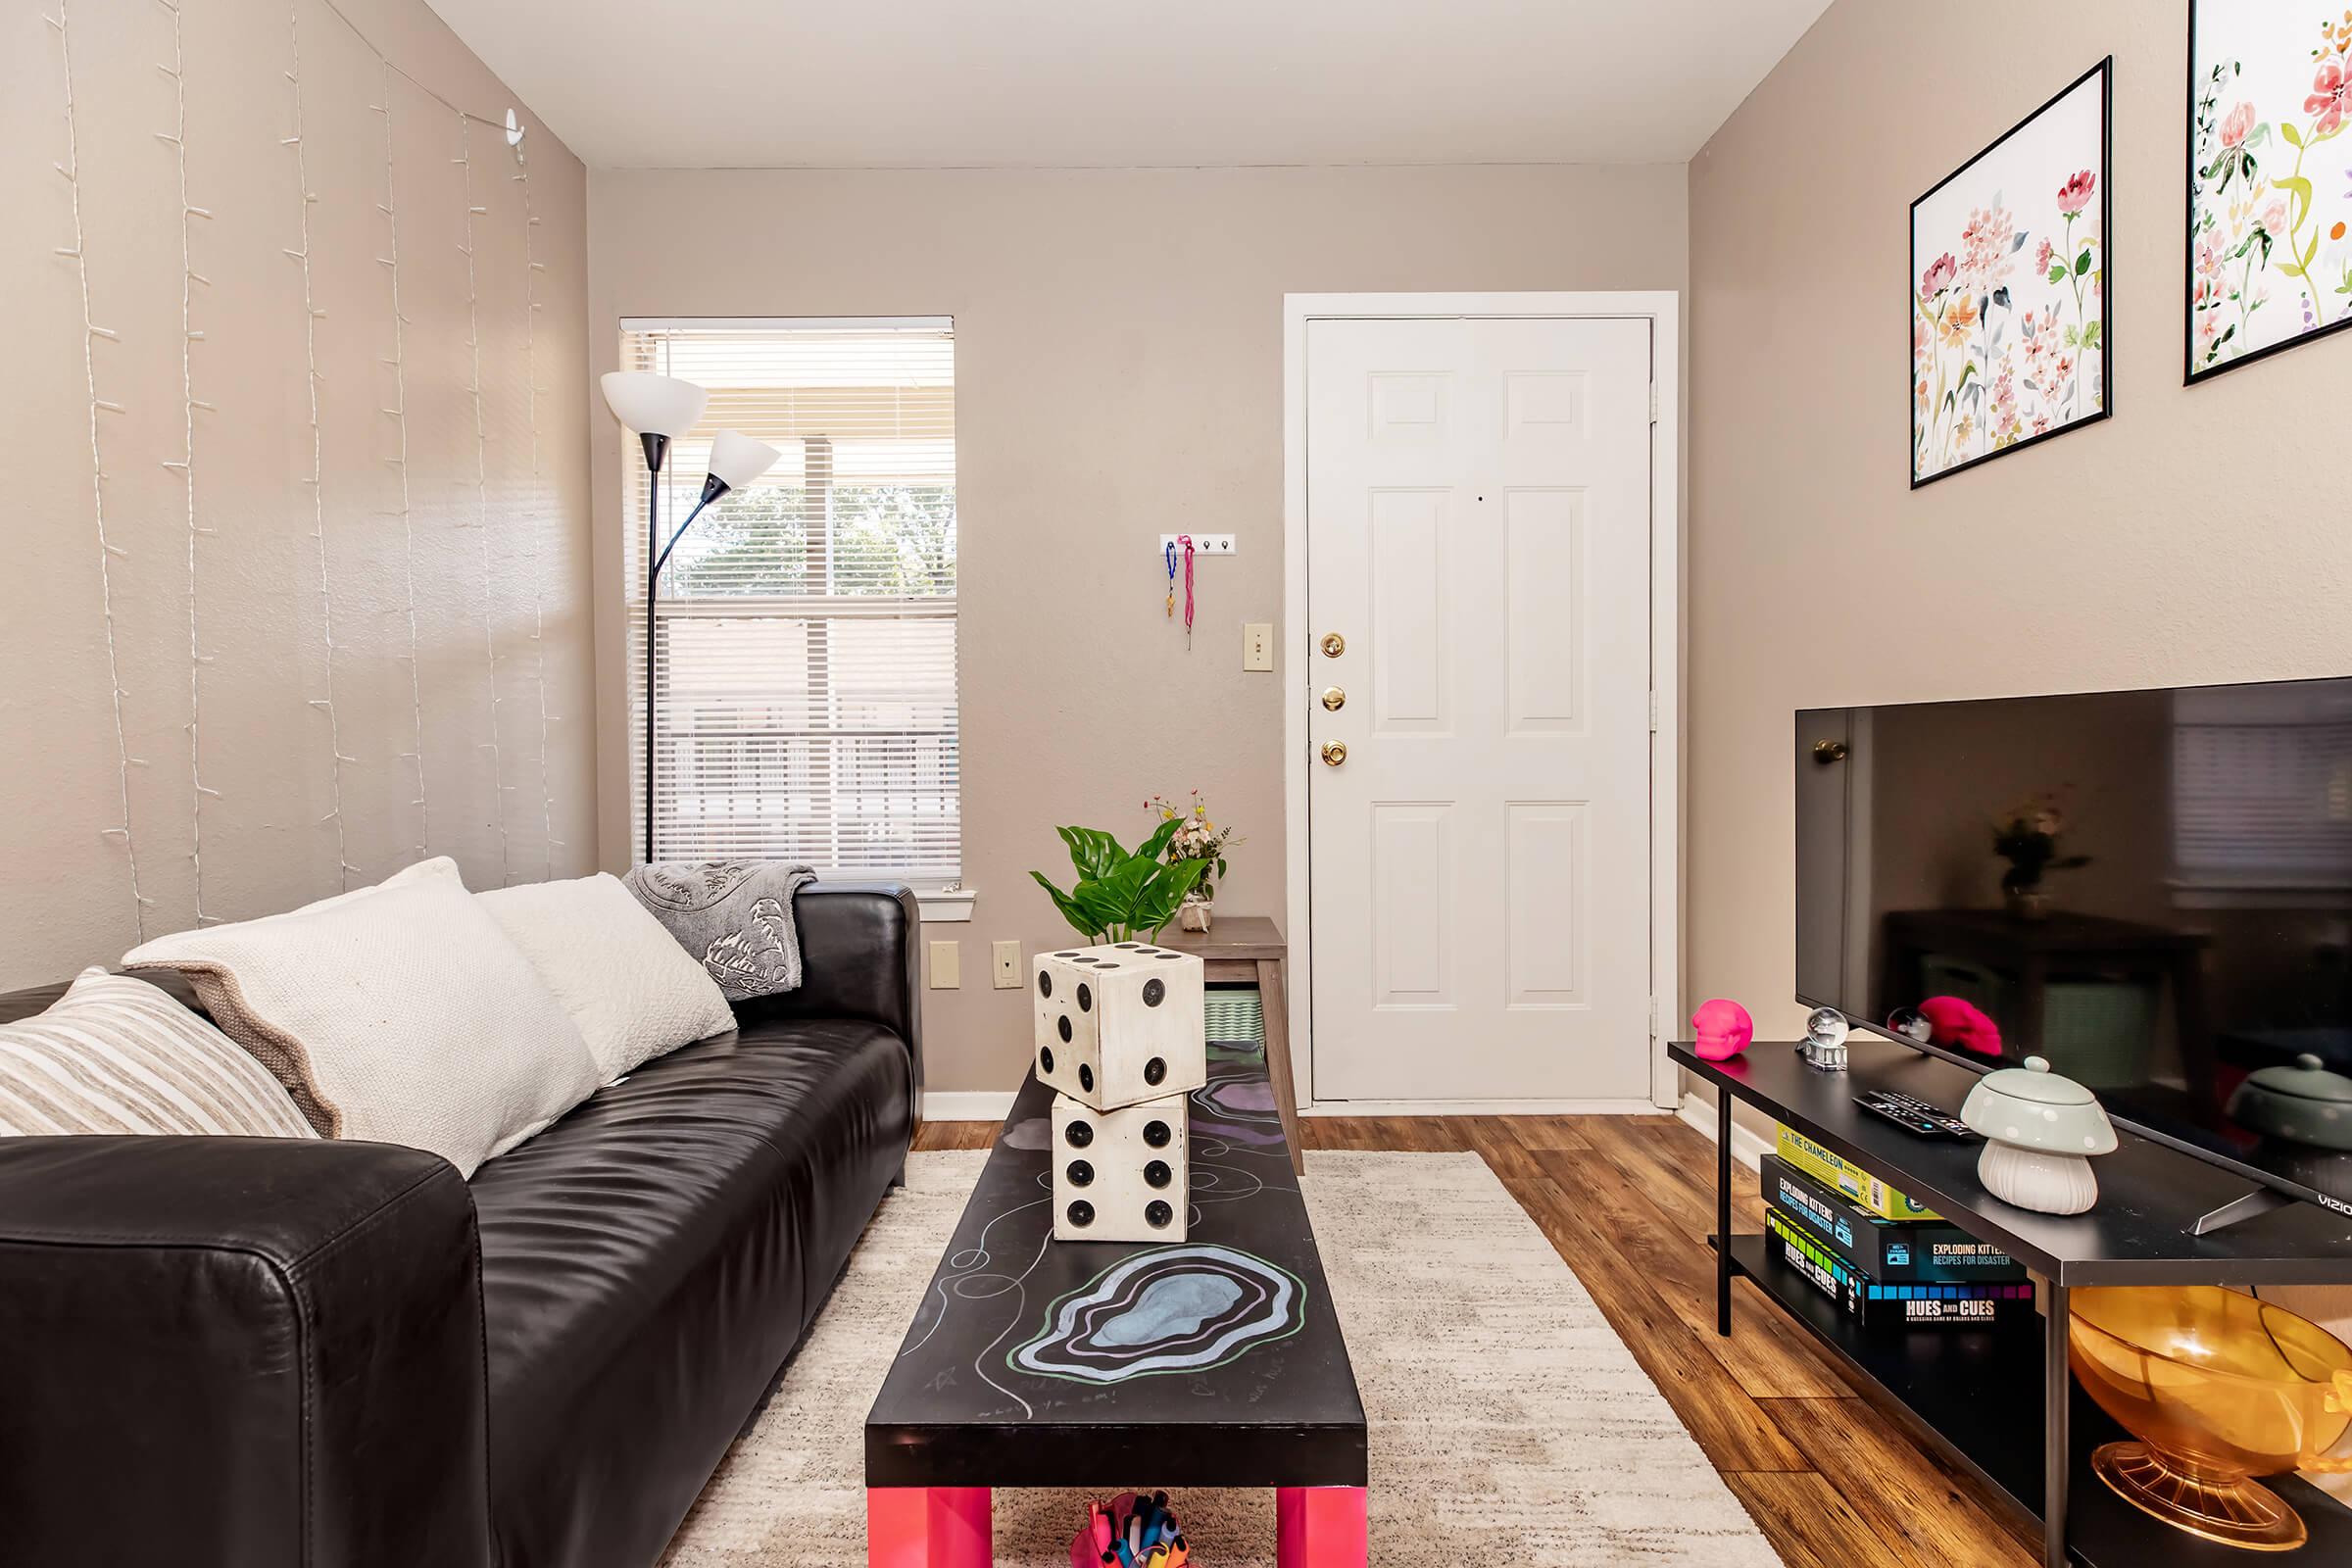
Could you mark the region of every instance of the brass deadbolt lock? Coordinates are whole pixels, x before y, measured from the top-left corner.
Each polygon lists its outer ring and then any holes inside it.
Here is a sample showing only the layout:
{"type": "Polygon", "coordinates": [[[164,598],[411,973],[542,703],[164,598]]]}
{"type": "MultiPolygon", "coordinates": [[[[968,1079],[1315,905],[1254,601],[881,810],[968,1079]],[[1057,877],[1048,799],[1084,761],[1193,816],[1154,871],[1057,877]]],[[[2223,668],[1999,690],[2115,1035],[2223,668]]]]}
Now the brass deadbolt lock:
{"type": "Polygon", "coordinates": [[[1345,652],[1346,642],[1343,636],[1335,631],[1323,635],[1320,641],[1320,650],[1325,657],[1337,659],[1345,652]]]}
{"type": "Polygon", "coordinates": [[[1343,742],[1334,741],[1323,744],[1320,754],[1325,765],[1336,767],[1345,762],[1348,755],[1348,748],[1343,742]]]}
{"type": "Polygon", "coordinates": [[[1336,686],[1324,689],[1320,698],[1321,705],[1326,710],[1336,711],[1344,707],[1347,699],[1344,690],[1336,686]]]}

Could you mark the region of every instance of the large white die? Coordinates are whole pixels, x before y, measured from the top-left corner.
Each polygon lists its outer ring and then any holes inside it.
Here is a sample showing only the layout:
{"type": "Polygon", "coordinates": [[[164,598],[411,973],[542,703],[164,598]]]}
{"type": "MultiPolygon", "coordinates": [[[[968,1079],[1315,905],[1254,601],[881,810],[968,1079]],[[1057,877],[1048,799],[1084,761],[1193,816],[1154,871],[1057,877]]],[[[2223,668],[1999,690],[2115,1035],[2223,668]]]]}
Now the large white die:
{"type": "Polygon", "coordinates": [[[1054,1237],[1057,1241],[1182,1242],[1187,1238],[1189,1205],[1188,1097],[1181,1094],[1102,1112],[1062,1095],[1054,1098],[1052,1114],[1054,1237]]]}
{"type": "Polygon", "coordinates": [[[1096,1109],[1110,1109],[1200,1088],[1205,1084],[1204,967],[1200,957],[1143,943],[1120,944],[1042,953],[1034,960],[1033,987],[1037,1077],[1048,1086],[1096,1109]]]}

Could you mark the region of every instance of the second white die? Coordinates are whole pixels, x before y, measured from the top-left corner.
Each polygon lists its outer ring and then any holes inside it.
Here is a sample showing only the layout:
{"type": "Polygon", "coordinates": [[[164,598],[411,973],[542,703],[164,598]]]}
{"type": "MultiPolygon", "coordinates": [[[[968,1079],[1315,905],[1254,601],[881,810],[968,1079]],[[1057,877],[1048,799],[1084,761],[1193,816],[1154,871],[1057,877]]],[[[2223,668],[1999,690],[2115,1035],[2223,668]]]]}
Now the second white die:
{"type": "Polygon", "coordinates": [[[1052,1113],[1054,1236],[1057,1241],[1185,1241],[1189,1214],[1188,1096],[1176,1095],[1108,1111],[1096,1110],[1065,1096],[1056,1096],[1052,1113]]]}

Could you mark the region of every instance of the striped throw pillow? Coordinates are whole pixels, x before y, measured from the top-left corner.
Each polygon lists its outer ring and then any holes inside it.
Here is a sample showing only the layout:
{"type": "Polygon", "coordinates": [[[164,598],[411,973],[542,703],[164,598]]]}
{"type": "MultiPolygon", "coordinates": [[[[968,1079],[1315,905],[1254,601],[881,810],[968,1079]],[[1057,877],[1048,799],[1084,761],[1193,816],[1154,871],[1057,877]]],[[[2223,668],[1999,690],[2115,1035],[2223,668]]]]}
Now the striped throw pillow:
{"type": "Polygon", "coordinates": [[[34,1017],[0,1026],[0,1136],[187,1134],[309,1138],[317,1136],[284,1089],[244,1050],[206,1020],[148,983],[93,967],[82,972],[63,998],[34,1017]]]}

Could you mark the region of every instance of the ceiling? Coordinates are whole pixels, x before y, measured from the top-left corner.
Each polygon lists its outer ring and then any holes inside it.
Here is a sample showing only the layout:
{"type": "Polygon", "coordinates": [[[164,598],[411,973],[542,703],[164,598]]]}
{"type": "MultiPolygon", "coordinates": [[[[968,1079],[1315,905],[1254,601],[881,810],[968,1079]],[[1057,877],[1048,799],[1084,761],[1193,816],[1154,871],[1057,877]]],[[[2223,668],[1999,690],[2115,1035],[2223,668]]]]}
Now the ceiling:
{"type": "Polygon", "coordinates": [[[1160,167],[1347,164],[1686,162],[1825,8],[1829,0],[1196,0],[1153,6],[1113,0],[427,0],[452,27],[591,168],[1160,167]]]}

